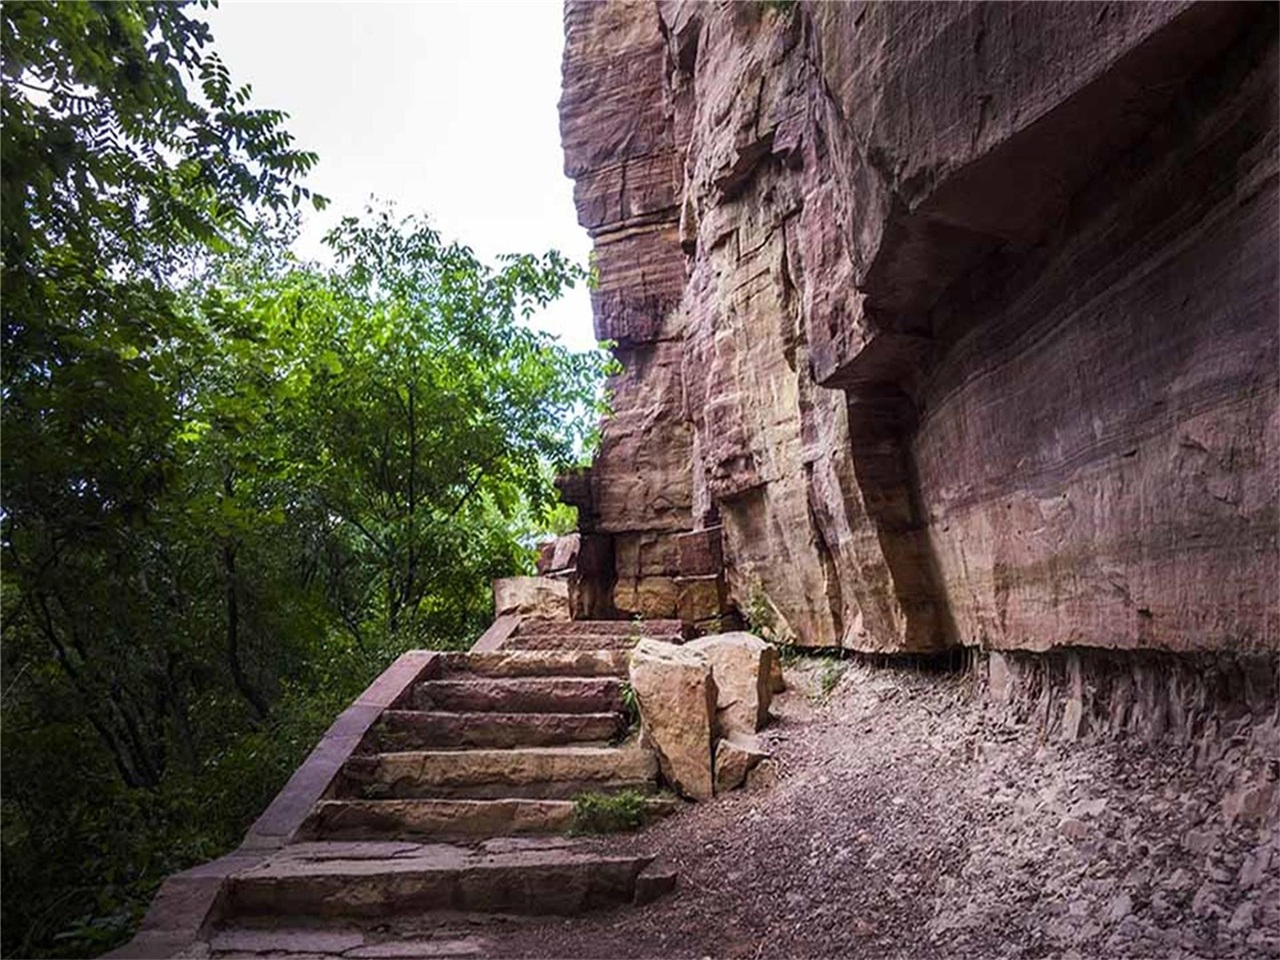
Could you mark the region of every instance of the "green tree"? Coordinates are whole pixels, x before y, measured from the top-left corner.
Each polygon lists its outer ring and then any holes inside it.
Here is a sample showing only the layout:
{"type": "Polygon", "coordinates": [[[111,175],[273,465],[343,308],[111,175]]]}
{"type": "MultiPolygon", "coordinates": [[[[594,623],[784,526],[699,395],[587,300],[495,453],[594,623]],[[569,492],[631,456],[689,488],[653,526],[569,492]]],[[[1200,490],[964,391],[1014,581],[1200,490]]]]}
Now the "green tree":
{"type": "Polygon", "coordinates": [[[257,315],[280,357],[282,403],[276,414],[292,444],[286,458],[306,473],[304,482],[330,523],[330,598],[355,641],[400,650],[407,644],[440,645],[465,641],[490,613],[489,580],[527,563],[527,545],[518,541],[516,517],[524,510],[546,517],[557,501],[548,466],[565,467],[581,450],[602,368],[600,354],[574,355],[520,322],[585,275],[558,255],[509,257],[490,270],[465,246],[445,243],[422,221],[381,211],[364,222],[348,219],[328,238],[339,263],[331,274],[300,267],[249,289],[239,307],[257,315]]]}
{"type": "Polygon", "coordinates": [[[208,25],[187,15],[187,4],[19,2],[0,6],[0,130],[2,134],[3,330],[3,542],[6,579],[18,587],[10,613],[46,643],[127,785],[154,786],[166,770],[166,726],[185,726],[178,635],[151,649],[136,640],[149,622],[174,618],[176,601],[169,586],[175,559],[159,547],[149,523],[173,484],[184,398],[209,336],[182,310],[171,279],[209,251],[227,248],[262,216],[314,198],[296,180],[316,162],[314,154],[294,149],[280,112],[250,108],[248,87],[233,88],[224,65],[208,48],[208,25]]]}
{"type": "Polygon", "coordinates": [[[337,266],[300,265],[286,253],[295,207],[321,202],[298,183],[316,157],[294,148],[278,112],[254,109],[211,50],[208,28],[183,4],[16,2],[0,5],[2,274],[0,573],[2,745],[0,820],[4,955],[86,955],[124,940],[164,875],[232,847],[340,708],[405,646],[466,643],[490,616],[488,580],[529,566],[528,522],[557,515],[550,475],[580,452],[601,370],[599,355],[572,355],[520,322],[583,275],[557,255],[509,257],[492,270],[418,221],[382,214],[342,224],[330,239],[337,266]]]}
{"type": "Polygon", "coordinates": [[[215,333],[201,327],[184,307],[175,282],[196,272],[205,256],[236,246],[256,226],[304,203],[322,204],[298,182],[316,158],[293,147],[279,112],[254,109],[209,47],[209,30],[184,3],[13,2],[0,5],[0,318],[3,501],[0,506],[3,636],[3,937],[6,956],[60,949],[78,955],[119,938],[156,874],[225,845],[214,822],[200,836],[186,827],[179,787],[161,788],[201,774],[245,708],[222,694],[223,659],[210,644],[210,560],[195,535],[200,515],[188,502],[181,435],[184,412],[215,333]]]}

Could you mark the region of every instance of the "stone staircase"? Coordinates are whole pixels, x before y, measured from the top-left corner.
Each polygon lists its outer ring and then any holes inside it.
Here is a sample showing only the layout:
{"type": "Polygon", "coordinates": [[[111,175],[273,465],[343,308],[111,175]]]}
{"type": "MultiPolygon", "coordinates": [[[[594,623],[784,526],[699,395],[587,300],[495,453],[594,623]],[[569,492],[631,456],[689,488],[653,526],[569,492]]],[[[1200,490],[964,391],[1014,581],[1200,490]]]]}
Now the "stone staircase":
{"type": "Polygon", "coordinates": [[[658,766],[654,754],[637,743],[623,702],[628,650],[641,636],[680,641],[680,622],[525,621],[489,649],[434,655],[420,677],[372,724],[290,842],[229,876],[221,904],[221,933],[212,942],[244,942],[225,935],[271,919],[273,929],[337,920],[359,922],[433,911],[514,914],[572,914],[603,906],[650,899],[674,885],[674,875],[653,869],[651,856],[611,853],[603,840],[565,837],[575,824],[575,796],[635,791],[643,794],[653,815],[669,811],[676,801],[658,795],[658,766]]]}

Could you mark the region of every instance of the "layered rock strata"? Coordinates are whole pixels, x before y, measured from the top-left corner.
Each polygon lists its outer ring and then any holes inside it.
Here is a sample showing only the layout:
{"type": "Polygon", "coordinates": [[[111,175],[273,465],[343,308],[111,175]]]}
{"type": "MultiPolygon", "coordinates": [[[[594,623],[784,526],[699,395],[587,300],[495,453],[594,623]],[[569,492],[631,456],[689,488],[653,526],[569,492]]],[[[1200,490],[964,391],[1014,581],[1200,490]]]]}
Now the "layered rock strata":
{"type": "Polygon", "coordinates": [[[623,365],[594,467],[564,482],[585,534],[609,539],[613,566],[597,578],[618,612],[717,624],[738,611],[778,639],[873,652],[927,652],[958,644],[1013,650],[1083,647],[1274,652],[1280,648],[1276,489],[1280,479],[1277,322],[1277,18],[1274,6],[1207,3],[577,3],[567,3],[562,136],[580,218],[596,244],[595,325],[623,365]]]}

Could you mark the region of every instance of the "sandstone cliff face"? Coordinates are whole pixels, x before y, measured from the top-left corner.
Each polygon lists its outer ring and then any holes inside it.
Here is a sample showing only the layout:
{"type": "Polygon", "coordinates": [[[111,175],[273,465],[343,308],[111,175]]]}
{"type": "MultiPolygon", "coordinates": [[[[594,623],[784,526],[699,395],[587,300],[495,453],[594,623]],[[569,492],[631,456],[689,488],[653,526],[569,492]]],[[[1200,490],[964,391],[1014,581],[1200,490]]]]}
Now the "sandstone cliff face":
{"type": "Polygon", "coordinates": [[[1277,543],[1278,419],[1276,17],[1273,7],[1223,4],[763,4],[568,3],[561,130],[581,221],[593,234],[601,283],[593,298],[597,330],[624,364],[595,466],[564,484],[587,533],[612,538],[614,564],[602,592],[620,615],[679,616],[697,624],[743,609],[803,644],[890,652],[938,650],[957,643],[1013,650],[1073,646],[1278,650],[1277,543]]]}

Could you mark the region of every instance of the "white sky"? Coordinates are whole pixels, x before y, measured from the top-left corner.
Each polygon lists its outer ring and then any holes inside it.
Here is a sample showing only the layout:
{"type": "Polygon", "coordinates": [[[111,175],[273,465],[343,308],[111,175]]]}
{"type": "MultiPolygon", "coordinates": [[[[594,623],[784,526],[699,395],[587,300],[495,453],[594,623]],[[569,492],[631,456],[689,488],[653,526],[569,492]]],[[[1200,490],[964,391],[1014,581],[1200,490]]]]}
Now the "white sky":
{"type": "MultiPolygon", "coordinates": [[[[343,215],[360,213],[371,196],[396,202],[401,213],[427,213],[446,240],[460,239],[487,260],[502,252],[540,253],[554,247],[585,266],[591,243],[575,219],[571,181],[564,177],[557,112],[563,39],[561,0],[418,2],[226,0],[208,13],[215,44],[236,83],[252,83],[254,105],[285,110],[298,146],[318,152],[321,161],[306,182],[332,201],[322,214],[308,213],[297,249],[302,256],[319,256],[321,235],[343,215]]],[[[588,296],[582,285],[533,321],[576,350],[594,345],[588,296]]]]}

